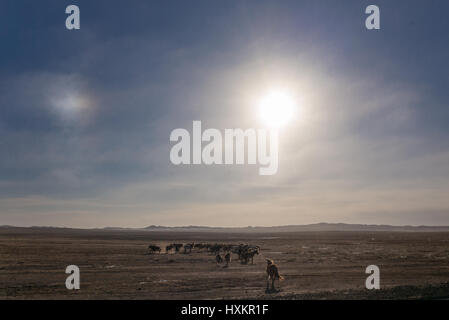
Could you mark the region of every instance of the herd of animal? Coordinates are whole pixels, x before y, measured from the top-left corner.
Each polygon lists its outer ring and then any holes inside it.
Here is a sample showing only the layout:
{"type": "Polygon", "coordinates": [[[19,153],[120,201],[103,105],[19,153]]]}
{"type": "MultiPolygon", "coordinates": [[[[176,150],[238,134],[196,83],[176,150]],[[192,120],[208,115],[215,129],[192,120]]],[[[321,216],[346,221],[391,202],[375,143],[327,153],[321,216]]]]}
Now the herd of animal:
{"type": "MultiPolygon", "coordinates": [[[[205,243],[196,243],[193,242],[189,243],[174,243],[170,244],[165,247],[165,253],[182,253],[187,254],[192,253],[193,248],[197,252],[206,251],[214,254],[217,264],[224,262],[228,265],[231,261],[231,253],[235,254],[239,257],[237,259],[243,264],[254,263],[254,256],[260,254],[260,247],[258,246],[247,244],[241,244],[237,245],[233,244],[205,243]]],[[[149,254],[162,253],[162,248],[157,245],[151,244],[148,246],[149,254]]]]}
{"type": "MultiPolygon", "coordinates": [[[[254,262],[254,256],[260,254],[260,247],[255,245],[247,244],[230,244],[208,243],[198,243],[193,242],[189,243],[172,243],[165,246],[165,254],[174,253],[179,253],[190,254],[193,250],[198,252],[205,251],[215,255],[215,260],[218,265],[225,263],[224,267],[228,267],[232,259],[232,254],[236,254],[241,264],[248,264],[250,260],[252,265],[254,262]]],[[[276,279],[281,280],[285,279],[279,274],[277,265],[270,259],[266,259],[267,265],[266,271],[267,275],[267,291],[271,290],[275,291],[274,284],[276,279]],[[269,287],[269,283],[271,280],[271,289],[269,287]]],[[[157,245],[151,244],[148,246],[149,254],[154,254],[156,253],[161,254],[162,248],[157,245]]]]}

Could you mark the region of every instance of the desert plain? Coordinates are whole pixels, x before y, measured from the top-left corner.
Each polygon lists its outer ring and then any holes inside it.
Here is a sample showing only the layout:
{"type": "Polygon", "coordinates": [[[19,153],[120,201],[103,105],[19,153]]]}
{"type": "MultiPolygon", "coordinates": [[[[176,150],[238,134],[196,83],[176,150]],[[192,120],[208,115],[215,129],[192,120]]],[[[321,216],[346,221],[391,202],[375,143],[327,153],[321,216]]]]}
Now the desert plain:
{"type": "Polygon", "coordinates": [[[53,228],[27,228],[1,227],[0,232],[0,299],[229,299],[449,299],[449,232],[380,232],[360,231],[285,232],[263,233],[209,232],[184,232],[98,229],[92,230],[53,228]],[[230,265],[217,264],[213,253],[193,248],[192,253],[165,253],[165,246],[174,242],[217,243],[236,244],[245,243],[260,246],[260,254],[255,256],[253,264],[241,264],[234,253],[230,265]],[[266,293],[266,258],[274,260],[285,280],[276,284],[278,290],[266,293]],[[367,265],[377,265],[380,269],[381,290],[366,290],[365,285],[367,265]],[[80,290],[68,290],[65,286],[67,265],[77,265],[80,270],[80,290]],[[148,254],[148,244],[155,244],[164,248],[160,254],[148,254]]]}

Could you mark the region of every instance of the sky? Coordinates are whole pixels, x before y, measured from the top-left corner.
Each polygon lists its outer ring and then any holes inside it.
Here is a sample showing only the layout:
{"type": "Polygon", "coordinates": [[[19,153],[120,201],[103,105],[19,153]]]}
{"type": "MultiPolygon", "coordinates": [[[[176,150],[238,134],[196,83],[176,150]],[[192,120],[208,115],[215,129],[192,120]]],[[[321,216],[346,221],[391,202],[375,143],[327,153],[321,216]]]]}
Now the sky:
{"type": "Polygon", "coordinates": [[[449,3],[445,1],[336,1],[313,0],[146,1],[0,0],[0,225],[82,227],[144,227],[149,225],[264,226],[332,222],[403,225],[449,225],[449,41],[449,3]],[[192,131],[192,121],[201,120],[204,128],[263,128],[255,108],[256,101],[275,88],[287,88],[297,105],[294,117],[279,131],[279,171],[273,176],[260,176],[255,165],[173,165],[170,161],[170,133],[178,127],[192,131]],[[72,4],[78,5],[81,13],[81,30],[67,30],[65,8],[72,4]],[[367,30],[365,9],[370,3],[380,7],[380,30],[367,30]]]}

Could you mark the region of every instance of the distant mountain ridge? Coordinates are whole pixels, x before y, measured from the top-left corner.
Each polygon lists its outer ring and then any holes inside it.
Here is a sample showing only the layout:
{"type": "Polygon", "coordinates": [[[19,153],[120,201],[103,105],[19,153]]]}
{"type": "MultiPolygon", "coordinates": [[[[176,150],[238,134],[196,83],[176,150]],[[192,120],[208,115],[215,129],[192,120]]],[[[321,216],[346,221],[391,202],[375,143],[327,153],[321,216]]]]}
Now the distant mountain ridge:
{"type": "Polygon", "coordinates": [[[415,232],[449,232],[449,226],[402,226],[380,225],[351,224],[339,223],[315,223],[317,224],[299,225],[290,225],[266,227],[257,226],[239,227],[218,227],[196,226],[164,227],[166,226],[149,226],[143,229],[145,230],[152,231],[181,231],[185,232],[189,231],[194,232],[250,232],[254,233],[287,232],[328,231],[392,231],[415,232]]]}
{"type": "Polygon", "coordinates": [[[317,224],[299,225],[290,225],[266,227],[259,226],[237,227],[220,227],[198,226],[181,226],[173,227],[152,225],[147,227],[141,228],[110,227],[85,229],[60,227],[43,226],[19,227],[4,225],[0,226],[1,229],[12,228],[41,229],[51,230],[52,229],[74,229],[78,230],[131,231],[166,232],[212,232],[235,233],[261,233],[302,232],[341,231],[364,232],[362,231],[372,232],[376,231],[405,232],[449,232],[449,226],[403,226],[381,225],[354,224],[338,223],[315,223],[317,224]]]}

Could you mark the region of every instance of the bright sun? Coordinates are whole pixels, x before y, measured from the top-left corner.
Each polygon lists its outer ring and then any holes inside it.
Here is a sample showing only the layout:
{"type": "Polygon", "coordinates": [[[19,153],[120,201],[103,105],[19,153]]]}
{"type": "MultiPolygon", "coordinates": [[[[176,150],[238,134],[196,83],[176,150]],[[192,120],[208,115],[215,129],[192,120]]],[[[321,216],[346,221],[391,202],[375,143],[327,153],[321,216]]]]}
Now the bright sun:
{"type": "Polygon", "coordinates": [[[268,126],[278,128],[284,125],[292,118],[294,110],[294,103],[292,98],[286,92],[280,91],[272,91],[260,100],[258,107],[259,107],[259,114],[264,123],[268,126]]]}

